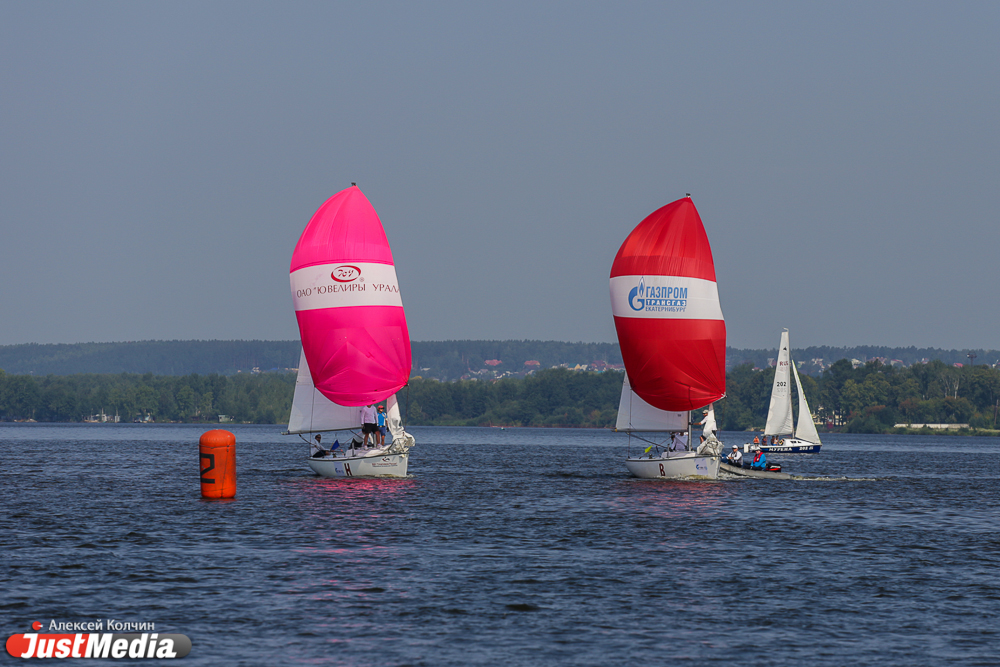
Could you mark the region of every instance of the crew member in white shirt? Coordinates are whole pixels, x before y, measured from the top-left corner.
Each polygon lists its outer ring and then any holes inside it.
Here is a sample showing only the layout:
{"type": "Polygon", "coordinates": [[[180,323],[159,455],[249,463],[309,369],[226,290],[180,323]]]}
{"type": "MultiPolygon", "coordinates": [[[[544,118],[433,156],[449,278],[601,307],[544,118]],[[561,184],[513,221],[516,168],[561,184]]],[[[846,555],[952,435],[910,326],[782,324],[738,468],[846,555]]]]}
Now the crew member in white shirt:
{"type": "Polygon", "coordinates": [[[743,458],[738,446],[734,444],[732,447],[732,451],[727,457],[727,462],[731,465],[737,467],[742,467],[743,462],[743,458]]]}
{"type": "Polygon", "coordinates": [[[687,439],[685,433],[673,433],[671,443],[668,449],[674,452],[682,452],[687,450],[687,439]]]}
{"type": "Polygon", "coordinates": [[[373,444],[377,444],[377,435],[378,431],[377,416],[377,412],[374,404],[369,404],[362,409],[362,431],[364,438],[364,447],[368,448],[369,435],[372,438],[373,444]]]}
{"type": "Polygon", "coordinates": [[[321,458],[326,456],[329,452],[321,446],[321,435],[317,434],[314,440],[311,444],[311,458],[321,458]]]}

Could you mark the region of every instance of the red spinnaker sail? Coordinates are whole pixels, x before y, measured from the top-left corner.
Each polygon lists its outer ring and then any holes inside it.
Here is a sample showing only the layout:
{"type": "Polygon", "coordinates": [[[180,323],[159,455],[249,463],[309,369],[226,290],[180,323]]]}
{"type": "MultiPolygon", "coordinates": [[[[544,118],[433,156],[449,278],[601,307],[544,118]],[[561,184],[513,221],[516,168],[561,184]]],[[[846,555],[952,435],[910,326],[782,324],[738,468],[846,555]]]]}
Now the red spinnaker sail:
{"type": "Polygon", "coordinates": [[[359,188],[353,186],[334,195],[319,208],[304,230],[293,253],[290,269],[291,290],[303,348],[316,389],[333,402],[347,406],[367,405],[387,398],[407,383],[411,367],[410,342],[391,251],[380,221],[373,207],[359,188]]]}
{"type": "Polygon", "coordinates": [[[726,330],[719,300],[713,259],[705,228],[690,197],[670,203],[650,214],[628,236],[616,255],[610,275],[612,308],[619,342],[632,390],[650,405],[665,411],[683,411],[699,408],[719,399],[725,394],[725,358],[726,330]]]}

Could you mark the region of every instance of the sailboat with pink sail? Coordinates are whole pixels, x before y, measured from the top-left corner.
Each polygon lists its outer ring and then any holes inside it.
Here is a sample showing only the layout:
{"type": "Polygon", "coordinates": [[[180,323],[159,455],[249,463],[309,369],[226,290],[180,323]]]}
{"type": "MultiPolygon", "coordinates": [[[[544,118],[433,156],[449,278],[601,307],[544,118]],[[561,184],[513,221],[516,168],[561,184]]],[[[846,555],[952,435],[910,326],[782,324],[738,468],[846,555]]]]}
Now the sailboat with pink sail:
{"type": "Polygon", "coordinates": [[[287,433],[299,434],[307,442],[315,441],[313,434],[339,431],[330,450],[322,449],[307,459],[309,467],[323,477],[407,476],[409,451],[416,442],[403,428],[396,394],[407,384],[411,367],[410,341],[392,254],[382,224],[373,206],[355,184],[328,199],[311,218],[294,249],[290,267],[291,292],[303,346],[287,433]],[[382,444],[378,439],[360,437],[364,407],[386,401],[386,426],[391,436],[382,444]]]}
{"type": "Polygon", "coordinates": [[[611,267],[610,284],[612,311],[626,371],[616,428],[629,434],[629,453],[624,464],[633,475],[643,478],[718,478],[721,445],[711,429],[705,428],[705,440],[696,447],[691,443],[691,411],[708,406],[714,423],[713,403],[725,396],[725,357],[726,329],[719,299],[712,253],[701,218],[689,196],[654,211],[632,231],[621,246],[611,267]],[[633,440],[642,443],[637,454],[632,456],[633,440]]]}

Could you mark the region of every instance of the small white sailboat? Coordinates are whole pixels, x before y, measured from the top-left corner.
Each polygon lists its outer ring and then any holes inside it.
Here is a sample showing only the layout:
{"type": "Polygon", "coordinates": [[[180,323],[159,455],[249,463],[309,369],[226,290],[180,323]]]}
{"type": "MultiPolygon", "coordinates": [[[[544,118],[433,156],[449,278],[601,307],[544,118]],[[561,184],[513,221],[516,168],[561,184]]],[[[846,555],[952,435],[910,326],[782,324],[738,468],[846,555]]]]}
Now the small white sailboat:
{"type": "Polygon", "coordinates": [[[725,395],[725,348],[726,332],[717,289],[714,262],[704,227],[690,196],[662,207],[645,218],[628,236],[615,257],[610,276],[612,310],[626,370],[616,428],[629,434],[629,452],[624,465],[633,475],[643,478],[718,478],[722,445],[714,435],[714,411],[710,407],[704,423],[706,439],[695,449],[690,441],[692,410],[706,408],[725,395]],[[631,451],[633,438],[648,446],[634,457],[631,451]]]}
{"type": "MultiPolygon", "coordinates": [[[[765,442],[760,445],[762,451],[767,452],[796,453],[818,453],[821,448],[821,442],[809,408],[796,366],[791,358],[788,329],[784,329],[781,335],[769,408],[764,433],[765,442]],[[797,424],[793,430],[793,414],[791,392],[791,380],[793,376],[798,394],[798,417],[797,424]],[[771,436],[782,439],[776,444],[769,444],[771,436]]],[[[749,443],[744,446],[747,452],[753,446],[749,443]]]]}

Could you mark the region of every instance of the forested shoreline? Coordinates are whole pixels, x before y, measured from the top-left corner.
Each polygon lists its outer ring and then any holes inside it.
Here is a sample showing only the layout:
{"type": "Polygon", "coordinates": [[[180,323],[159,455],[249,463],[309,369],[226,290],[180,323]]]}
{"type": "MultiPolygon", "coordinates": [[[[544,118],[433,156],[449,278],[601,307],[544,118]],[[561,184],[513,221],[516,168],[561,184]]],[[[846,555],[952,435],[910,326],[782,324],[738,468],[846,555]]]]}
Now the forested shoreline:
{"type": "MultiPolygon", "coordinates": [[[[1000,408],[1000,370],[985,365],[957,367],[936,360],[903,368],[884,365],[876,360],[855,368],[848,360],[839,360],[817,377],[801,376],[803,389],[818,421],[828,428],[850,432],[878,433],[892,430],[895,424],[969,424],[971,429],[995,429],[1000,408]]],[[[749,427],[761,428],[766,420],[774,370],[756,371],[747,363],[727,374],[727,398],[717,404],[717,418],[725,430],[742,430],[749,427]]]]}
{"type": "Polygon", "coordinates": [[[50,375],[43,377],[6,374],[0,371],[0,420],[32,420],[48,422],[79,422],[95,416],[117,417],[123,422],[148,419],[155,422],[219,422],[219,414],[231,417],[233,421],[253,423],[280,423],[287,420],[296,377],[293,373],[244,374],[232,376],[194,374],[183,376],[123,373],[107,374],[50,375]]]}
{"type": "MultiPolygon", "coordinates": [[[[97,415],[116,415],[122,421],[218,423],[220,415],[241,423],[281,424],[287,422],[295,381],[294,373],[220,375],[86,374],[40,377],[0,373],[0,421],[80,422],[97,415]]],[[[819,377],[802,376],[805,393],[818,421],[828,429],[874,433],[890,431],[897,423],[967,424],[974,430],[995,429],[1000,408],[1000,371],[985,365],[957,367],[934,361],[905,368],[886,366],[876,360],[856,368],[844,359],[832,365],[819,377]]],[[[582,372],[556,368],[538,371],[526,377],[484,381],[443,382],[415,377],[398,397],[410,425],[614,427],[622,382],[621,372],[582,372]]],[[[743,364],[727,374],[727,397],[716,404],[719,426],[725,430],[762,429],[767,412],[774,371],[743,364]]]]}
{"type": "MultiPolygon", "coordinates": [[[[0,345],[0,368],[8,373],[41,377],[52,375],[144,373],[175,376],[220,374],[226,376],[256,372],[283,372],[298,366],[301,347],[299,341],[228,340],[175,340],[98,343],[0,345]]],[[[618,343],[595,343],[529,340],[449,340],[445,341],[411,341],[412,376],[450,381],[476,376],[481,380],[500,375],[523,375],[528,371],[560,366],[617,366],[623,363],[618,343]]],[[[799,373],[817,376],[840,359],[867,361],[878,358],[885,364],[908,367],[934,358],[948,365],[978,361],[1000,366],[1000,351],[989,349],[969,350],[905,347],[869,346],[841,347],[812,347],[794,348],[793,358],[800,362],[799,373]]],[[[775,348],[745,349],[726,347],[727,371],[746,363],[766,369],[777,354],[775,348]]]]}

